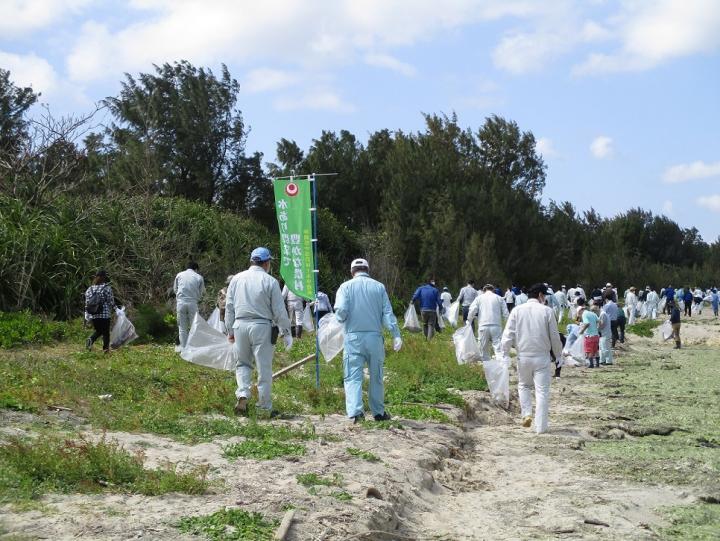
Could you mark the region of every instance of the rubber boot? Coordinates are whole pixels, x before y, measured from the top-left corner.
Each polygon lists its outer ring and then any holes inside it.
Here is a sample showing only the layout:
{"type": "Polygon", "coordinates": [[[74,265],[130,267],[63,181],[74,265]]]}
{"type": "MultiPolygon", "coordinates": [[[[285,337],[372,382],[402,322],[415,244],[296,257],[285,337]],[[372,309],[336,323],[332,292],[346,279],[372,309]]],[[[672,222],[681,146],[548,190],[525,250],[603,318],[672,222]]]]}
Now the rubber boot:
{"type": "Polygon", "coordinates": [[[292,325],[291,328],[291,336],[296,337],[297,337],[296,330],[296,326],[292,325]]]}
{"type": "Polygon", "coordinates": [[[296,336],[298,340],[299,339],[302,337],[303,327],[301,326],[297,326],[296,328],[297,334],[296,336]]]}
{"type": "Polygon", "coordinates": [[[675,349],[681,349],[681,343],[680,341],[676,341],[676,344],[675,349]]]}

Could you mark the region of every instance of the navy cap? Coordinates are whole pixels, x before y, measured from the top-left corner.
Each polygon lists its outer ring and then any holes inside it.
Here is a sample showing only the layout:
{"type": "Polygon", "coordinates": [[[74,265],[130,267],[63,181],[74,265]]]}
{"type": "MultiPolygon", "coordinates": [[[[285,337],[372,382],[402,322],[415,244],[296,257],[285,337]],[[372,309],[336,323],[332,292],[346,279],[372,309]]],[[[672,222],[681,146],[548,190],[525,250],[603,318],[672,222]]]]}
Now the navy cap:
{"type": "Polygon", "coordinates": [[[258,247],[253,250],[251,254],[251,261],[260,262],[264,262],[273,259],[270,252],[268,248],[262,247],[258,247]]]}

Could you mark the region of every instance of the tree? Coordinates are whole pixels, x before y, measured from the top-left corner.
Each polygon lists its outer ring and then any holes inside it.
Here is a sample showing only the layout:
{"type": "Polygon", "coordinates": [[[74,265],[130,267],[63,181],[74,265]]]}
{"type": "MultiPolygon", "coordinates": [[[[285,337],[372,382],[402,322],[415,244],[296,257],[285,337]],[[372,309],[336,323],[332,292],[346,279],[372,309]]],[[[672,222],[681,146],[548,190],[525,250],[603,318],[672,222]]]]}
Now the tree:
{"type": "Polygon", "coordinates": [[[0,68],[0,160],[6,160],[16,155],[28,134],[28,121],[25,115],[30,107],[36,103],[39,95],[34,93],[31,87],[20,88],[14,85],[10,78],[10,72],[0,68]]]}
{"type": "Polygon", "coordinates": [[[159,165],[158,177],[154,180],[161,195],[177,195],[209,203],[217,202],[221,194],[231,192],[233,183],[244,181],[237,176],[244,168],[245,129],[241,113],[236,107],[239,85],[223,64],[219,79],[208,68],[198,68],[185,61],[155,67],[155,74],[141,73],[136,79],[127,73],[119,97],[111,97],[104,100],[117,121],[110,129],[110,135],[121,153],[135,152],[138,144],[149,148],[157,158],[159,165]]]}

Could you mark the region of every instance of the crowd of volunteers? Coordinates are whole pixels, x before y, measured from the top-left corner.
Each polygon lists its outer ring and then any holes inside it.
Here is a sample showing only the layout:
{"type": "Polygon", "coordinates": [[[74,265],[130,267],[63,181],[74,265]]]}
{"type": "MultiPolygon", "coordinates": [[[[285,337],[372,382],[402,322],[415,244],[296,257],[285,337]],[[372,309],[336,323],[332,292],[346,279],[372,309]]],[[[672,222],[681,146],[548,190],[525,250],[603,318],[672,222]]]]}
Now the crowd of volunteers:
{"type": "MultiPolygon", "coordinates": [[[[507,403],[510,354],[514,347],[517,358],[518,390],[523,427],[533,426],[538,434],[547,431],[551,379],[560,377],[563,365],[597,367],[614,364],[613,350],[625,341],[625,328],[641,318],[654,319],[670,315],[661,333],[681,348],[681,317],[699,316],[707,303],[717,318],[719,301],[717,288],[673,288],[672,284],[661,289],[628,287],[621,298],[613,284],[585,289],[580,284],[555,290],[548,283],[538,283],[526,288],[511,285],[504,290],[488,283],[477,290],[475,280],[468,280],[455,299],[447,286],[439,289],[431,277],[413,293],[403,327],[412,332],[422,332],[428,341],[448,325],[457,326],[460,314],[464,323],[453,335],[458,362],[481,362],[494,400],[507,403]]],[[[351,278],[337,288],[334,307],[327,294],[321,292],[310,302],[279,283],[271,274],[272,257],[268,248],[260,247],[251,251],[249,269],[227,277],[226,286],[218,292],[216,312],[207,323],[197,313],[206,289],[198,264],[192,261],[176,277],[172,288],[175,294],[179,345],[175,348],[189,361],[202,324],[226,344],[223,348],[230,352],[237,382],[235,412],[240,415],[247,413],[254,369],[257,373],[257,416],[272,417],[272,363],[277,339],[281,337],[287,350],[316,322],[318,332],[335,327],[342,334],[343,370],[347,417],[355,423],[365,420],[362,392],[365,368],[369,373],[368,400],[373,419],[380,421],[391,419],[384,405],[384,328],[392,335],[392,349],[397,353],[404,343],[385,286],[371,277],[369,262],[364,259],[353,259],[349,269],[351,278]]],[[[94,332],[85,342],[88,349],[102,336],[104,352],[131,341],[136,335],[122,308],[118,308],[106,272],[100,269],[85,293],[86,320],[92,321],[94,332]],[[111,315],[118,314],[111,334],[111,315]]]]}

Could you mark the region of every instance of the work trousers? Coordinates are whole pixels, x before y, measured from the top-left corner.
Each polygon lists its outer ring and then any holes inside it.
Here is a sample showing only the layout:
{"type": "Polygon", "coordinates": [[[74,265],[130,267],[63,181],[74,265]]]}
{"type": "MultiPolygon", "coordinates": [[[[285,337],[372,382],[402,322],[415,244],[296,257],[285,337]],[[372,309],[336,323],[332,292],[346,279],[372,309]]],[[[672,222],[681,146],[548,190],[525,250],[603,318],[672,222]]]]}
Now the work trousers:
{"type": "Polygon", "coordinates": [[[181,348],[185,348],[187,343],[188,335],[192,325],[195,316],[198,311],[197,303],[191,302],[177,302],[176,309],[177,307],[177,322],[179,334],[179,342],[181,348]]]}
{"type": "Polygon", "coordinates": [[[103,350],[109,351],[110,347],[110,318],[94,318],[92,321],[94,332],[90,337],[91,342],[94,343],[101,335],[103,340],[103,350]]]}
{"type": "Polygon", "coordinates": [[[684,305],[684,315],[688,317],[692,317],[692,301],[686,301],[684,305]]]}
{"type": "Polygon", "coordinates": [[[681,344],[680,331],[681,323],[673,323],[672,326],[672,334],[673,338],[677,345],[681,344]]]}
{"type": "Polygon", "coordinates": [[[385,414],[384,401],[384,363],[385,353],[382,333],[377,332],[361,332],[357,333],[346,333],[344,337],[344,344],[343,363],[346,406],[346,413],[349,418],[355,417],[364,413],[362,390],[364,375],[364,367],[368,365],[369,373],[368,401],[373,415],[381,415],[385,414]]]}
{"type": "Polygon", "coordinates": [[[518,357],[518,391],[522,417],[532,416],[532,394],[534,388],[535,398],[535,414],[534,419],[535,429],[538,434],[546,432],[548,428],[548,419],[550,392],[550,385],[553,365],[550,358],[534,359],[526,359],[518,357]]]}
{"type": "Polygon", "coordinates": [[[492,355],[494,355],[498,358],[500,358],[499,352],[502,335],[502,327],[499,325],[489,325],[485,326],[479,327],[478,334],[478,344],[481,356],[483,361],[489,361],[492,355]]]}
{"type": "MultiPolygon", "coordinates": [[[[469,305],[467,306],[462,306],[462,309],[463,323],[466,323],[469,313],[469,309],[470,309],[469,305]]],[[[476,322],[474,319],[472,323],[473,333],[477,332],[476,331],[476,322]]]]}
{"type": "Polygon", "coordinates": [[[431,340],[435,334],[437,321],[437,312],[433,310],[421,310],[421,315],[423,326],[423,331],[427,339],[427,340],[431,340]]]}
{"type": "Polygon", "coordinates": [[[611,337],[604,335],[600,337],[600,364],[613,364],[613,354],[611,346],[611,337]]]}
{"type": "Polygon", "coordinates": [[[237,388],[236,393],[236,398],[249,398],[252,384],[252,377],[253,369],[256,368],[258,373],[258,397],[257,408],[263,410],[271,410],[272,406],[272,363],[274,348],[271,342],[271,322],[255,322],[236,320],[233,331],[235,339],[234,347],[238,360],[236,371],[237,388]]]}

